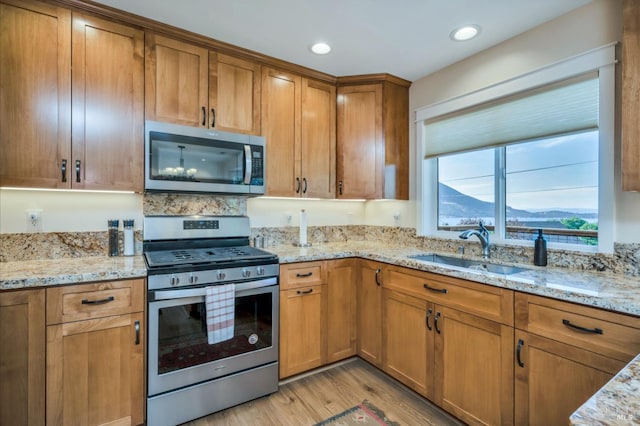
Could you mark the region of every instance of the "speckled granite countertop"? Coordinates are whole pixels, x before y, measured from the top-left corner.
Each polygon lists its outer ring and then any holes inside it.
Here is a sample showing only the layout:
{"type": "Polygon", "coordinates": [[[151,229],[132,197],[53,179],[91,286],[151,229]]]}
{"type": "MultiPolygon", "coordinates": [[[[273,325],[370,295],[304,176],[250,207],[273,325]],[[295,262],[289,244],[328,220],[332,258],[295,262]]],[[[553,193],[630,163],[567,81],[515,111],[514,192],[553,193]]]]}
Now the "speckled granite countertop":
{"type": "Polygon", "coordinates": [[[523,265],[528,271],[506,276],[479,270],[471,270],[416,260],[408,256],[428,253],[424,249],[367,242],[350,242],[348,243],[329,243],[305,248],[283,245],[267,248],[279,256],[282,263],[319,260],[337,258],[358,257],[461,278],[509,289],[521,291],[624,313],[640,316],[640,278],[606,273],[596,273],[565,269],[538,267],[531,265],[523,265]]]}
{"type": "MultiPolygon", "coordinates": [[[[428,253],[423,249],[372,242],[352,242],[319,244],[306,248],[289,245],[280,245],[266,248],[278,255],[281,263],[286,263],[356,257],[457,277],[496,286],[582,304],[633,315],[640,316],[640,278],[604,273],[581,272],[576,270],[547,268],[524,265],[527,271],[507,276],[479,270],[475,271],[411,259],[412,255],[428,253]]],[[[0,290],[5,290],[141,277],[147,276],[143,256],[128,257],[97,257],[11,262],[0,263],[0,290]]],[[[640,424],[640,354],[571,416],[571,422],[575,425],[610,424],[640,424]]]]}
{"type": "Polygon", "coordinates": [[[4,262],[0,262],[0,290],[6,290],[59,285],[76,284],[97,281],[104,281],[143,277],[147,275],[143,256],[121,257],[113,257],[101,256],[99,257],[90,257],[4,262]]]}

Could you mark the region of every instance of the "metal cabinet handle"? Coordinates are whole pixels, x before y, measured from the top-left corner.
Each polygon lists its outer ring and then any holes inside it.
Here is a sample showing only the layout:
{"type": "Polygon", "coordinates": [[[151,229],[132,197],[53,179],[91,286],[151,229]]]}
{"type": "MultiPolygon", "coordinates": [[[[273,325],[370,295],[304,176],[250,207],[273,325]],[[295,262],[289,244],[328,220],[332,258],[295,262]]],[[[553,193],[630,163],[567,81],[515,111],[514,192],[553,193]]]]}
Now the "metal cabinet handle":
{"type": "Polygon", "coordinates": [[[564,319],[563,318],[562,323],[568,327],[575,330],[587,333],[603,335],[603,330],[599,328],[587,328],[573,324],[568,320],[564,319]]]}
{"type": "Polygon", "coordinates": [[[375,281],[378,287],[379,286],[380,288],[381,284],[381,283],[379,279],[379,276],[381,272],[381,269],[379,268],[377,268],[375,272],[375,281]]]}
{"type": "Polygon", "coordinates": [[[430,291],[445,294],[447,294],[448,290],[446,288],[440,289],[432,287],[425,283],[423,286],[425,289],[430,291]]]}
{"type": "Polygon", "coordinates": [[[306,290],[297,290],[297,294],[301,295],[306,294],[311,294],[313,291],[313,289],[310,289],[306,290]]]}
{"type": "Polygon", "coordinates": [[[432,314],[433,314],[433,310],[431,309],[432,308],[428,309],[425,322],[428,329],[430,331],[432,330],[432,326],[431,326],[429,321],[432,314]]]}
{"type": "Polygon", "coordinates": [[[76,174],[76,181],[77,183],[81,182],[80,177],[81,166],[81,162],[80,160],[76,160],[76,166],[75,164],[76,174]]]}
{"type": "Polygon", "coordinates": [[[211,116],[212,114],[211,127],[213,128],[215,127],[216,117],[215,109],[213,108],[211,108],[211,116]]]}
{"type": "Polygon", "coordinates": [[[139,345],[140,343],[140,321],[135,321],[134,325],[135,329],[136,336],[135,341],[135,345],[139,345]]]}
{"type": "Polygon", "coordinates": [[[106,298],[98,300],[93,300],[83,299],[80,304],[97,305],[103,304],[111,302],[115,300],[114,296],[110,296],[106,298]]]}
{"type": "Polygon", "coordinates": [[[206,107],[204,106],[201,107],[202,111],[202,126],[206,126],[206,107]]]}
{"type": "Polygon", "coordinates": [[[306,194],[307,190],[307,182],[306,177],[303,177],[303,194],[306,194]]]}
{"type": "Polygon", "coordinates": [[[67,182],[67,178],[66,174],[67,170],[67,161],[66,159],[62,159],[61,164],[61,170],[62,178],[62,182],[67,182]]]}
{"type": "Polygon", "coordinates": [[[524,344],[524,340],[520,339],[518,340],[518,344],[516,352],[517,362],[519,366],[523,368],[524,366],[524,364],[521,359],[521,351],[524,344]]]}
{"type": "Polygon", "coordinates": [[[339,181],[338,185],[339,195],[343,195],[343,181],[339,181]]]}
{"type": "Polygon", "coordinates": [[[437,312],[434,319],[434,324],[436,332],[439,334],[441,333],[441,329],[438,326],[438,322],[441,316],[441,313],[439,312],[437,312]]]}
{"type": "Polygon", "coordinates": [[[298,278],[304,278],[309,277],[313,275],[313,272],[308,272],[303,274],[297,273],[296,276],[298,278]]]}
{"type": "Polygon", "coordinates": [[[300,194],[301,184],[300,178],[296,177],[296,188],[295,192],[300,194]]]}

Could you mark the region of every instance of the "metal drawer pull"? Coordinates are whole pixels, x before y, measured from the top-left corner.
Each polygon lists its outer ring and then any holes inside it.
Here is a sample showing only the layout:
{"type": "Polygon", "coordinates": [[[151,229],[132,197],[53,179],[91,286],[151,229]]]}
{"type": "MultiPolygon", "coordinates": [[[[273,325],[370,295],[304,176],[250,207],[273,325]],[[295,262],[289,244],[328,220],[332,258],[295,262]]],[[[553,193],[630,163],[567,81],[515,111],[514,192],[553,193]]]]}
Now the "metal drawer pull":
{"type": "Polygon", "coordinates": [[[105,299],[97,300],[89,300],[85,299],[81,301],[82,304],[97,305],[103,304],[114,301],[115,300],[114,296],[110,296],[105,299]]]}
{"type": "Polygon", "coordinates": [[[296,177],[296,191],[294,192],[298,193],[300,192],[301,186],[301,182],[299,177],[296,177]]]}
{"type": "Polygon", "coordinates": [[[440,318],[441,314],[440,312],[437,312],[434,319],[434,325],[437,333],[440,334],[441,332],[440,328],[438,326],[438,322],[440,318]]]}
{"type": "Polygon", "coordinates": [[[81,160],[76,160],[76,166],[75,164],[76,174],[76,182],[79,183],[81,182],[81,177],[80,179],[81,173],[81,160]]]}
{"type": "Polygon", "coordinates": [[[202,106],[202,115],[203,117],[202,122],[202,126],[206,126],[206,110],[205,106],[202,106]]]}
{"type": "Polygon", "coordinates": [[[524,363],[521,360],[521,351],[524,344],[524,340],[520,339],[518,341],[517,351],[516,349],[517,361],[518,365],[523,368],[524,367],[524,363]]]}
{"type": "Polygon", "coordinates": [[[377,268],[375,272],[375,281],[377,285],[377,286],[381,286],[381,283],[379,279],[379,276],[381,272],[381,269],[379,268],[377,268]]]}
{"type": "Polygon", "coordinates": [[[441,293],[443,294],[447,294],[448,290],[446,288],[440,289],[432,287],[425,283],[423,287],[428,290],[435,292],[441,293]]]}
{"type": "Polygon", "coordinates": [[[309,277],[313,275],[313,272],[309,272],[304,274],[297,273],[296,276],[298,278],[302,278],[309,277]]]}
{"type": "Polygon", "coordinates": [[[215,128],[216,116],[215,109],[213,108],[211,108],[211,117],[212,115],[211,126],[213,128],[215,128]]]}
{"type": "Polygon", "coordinates": [[[134,325],[135,329],[136,336],[135,341],[135,345],[139,345],[140,343],[140,321],[135,321],[134,325]]]}
{"type": "Polygon", "coordinates": [[[303,177],[303,194],[306,194],[307,190],[307,181],[306,177],[303,177]]]}
{"type": "Polygon", "coordinates": [[[431,326],[429,321],[431,316],[433,312],[432,308],[428,309],[426,319],[426,325],[429,331],[433,330],[432,329],[432,326],[431,326]]]}
{"type": "Polygon", "coordinates": [[[299,290],[298,289],[297,294],[301,295],[304,294],[311,294],[313,291],[313,289],[309,289],[308,290],[304,290],[304,291],[299,290]]]}
{"type": "Polygon", "coordinates": [[[572,324],[569,320],[563,319],[562,322],[565,325],[575,330],[587,333],[597,334],[601,335],[603,334],[603,330],[599,328],[587,328],[580,326],[572,324]]]}

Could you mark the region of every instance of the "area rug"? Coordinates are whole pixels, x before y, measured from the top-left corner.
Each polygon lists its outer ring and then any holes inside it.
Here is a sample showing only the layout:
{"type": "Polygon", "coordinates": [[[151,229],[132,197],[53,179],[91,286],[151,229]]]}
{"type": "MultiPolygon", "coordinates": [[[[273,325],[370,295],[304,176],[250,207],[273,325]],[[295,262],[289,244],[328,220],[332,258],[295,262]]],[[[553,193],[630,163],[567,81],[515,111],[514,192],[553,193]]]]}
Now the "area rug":
{"type": "Polygon", "coordinates": [[[399,423],[390,420],[385,416],[384,412],[365,400],[360,404],[321,422],[316,424],[315,426],[323,426],[327,425],[340,426],[347,426],[356,425],[360,426],[365,425],[380,425],[399,426],[399,423]]]}

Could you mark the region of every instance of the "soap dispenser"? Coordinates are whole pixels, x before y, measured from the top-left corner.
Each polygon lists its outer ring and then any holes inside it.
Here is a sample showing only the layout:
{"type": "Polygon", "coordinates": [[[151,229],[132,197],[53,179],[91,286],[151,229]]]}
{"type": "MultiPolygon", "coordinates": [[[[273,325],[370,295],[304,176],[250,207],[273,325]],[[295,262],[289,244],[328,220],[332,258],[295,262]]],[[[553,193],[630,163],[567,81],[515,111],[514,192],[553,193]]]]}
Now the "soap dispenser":
{"type": "Polygon", "coordinates": [[[535,241],[534,248],[534,265],[539,266],[547,266],[547,254],[546,241],[543,237],[543,230],[538,228],[538,236],[535,241]]]}

